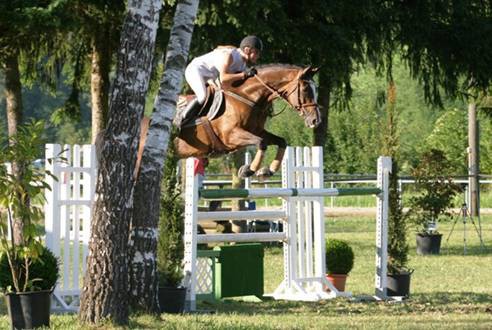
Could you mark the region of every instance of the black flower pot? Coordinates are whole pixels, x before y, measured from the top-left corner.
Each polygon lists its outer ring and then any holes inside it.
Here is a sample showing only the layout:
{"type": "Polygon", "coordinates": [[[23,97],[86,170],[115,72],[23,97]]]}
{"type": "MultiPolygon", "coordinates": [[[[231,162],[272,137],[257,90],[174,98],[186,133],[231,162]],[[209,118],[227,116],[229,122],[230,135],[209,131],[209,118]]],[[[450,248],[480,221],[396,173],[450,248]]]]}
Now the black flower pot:
{"type": "Polygon", "coordinates": [[[161,313],[171,313],[176,314],[184,312],[186,293],[186,288],[182,287],[159,287],[158,296],[160,308],[161,313]]]}
{"type": "Polygon", "coordinates": [[[434,255],[440,253],[440,248],[441,244],[442,234],[425,234],[419,233],[416,235],[417,251],[417,255],[434,255]]]}
{"type": "Polygon", "coordinates": [[[51,289],[44,291],[29,292],[15,293],[9,293],[5,295],[8,312],[11,322],[11,329],[32,329],[40,327],[49,327],[50,323],[51,289]]]}
{"type": "Polygon", "coordinates": [[[399,296],[408,298],[410,291],[410,281],[412,272],[404,272],[396,274],[387,274],[387,296],[399,296]]]}

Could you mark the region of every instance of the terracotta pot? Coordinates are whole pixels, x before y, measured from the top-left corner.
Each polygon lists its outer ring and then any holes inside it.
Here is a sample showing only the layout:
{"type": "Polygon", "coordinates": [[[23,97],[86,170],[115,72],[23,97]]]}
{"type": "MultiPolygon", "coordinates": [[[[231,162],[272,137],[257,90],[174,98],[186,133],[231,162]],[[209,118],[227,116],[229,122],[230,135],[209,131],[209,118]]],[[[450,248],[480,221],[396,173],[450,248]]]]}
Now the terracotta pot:
{"type": "Polygon", "coordinates": [[[346,280],[348,276],[347,274],[327,274],[326,276],[328,280],[329,281],[334,285],[337,290],[342,292],[345,291],[346,280]]]}

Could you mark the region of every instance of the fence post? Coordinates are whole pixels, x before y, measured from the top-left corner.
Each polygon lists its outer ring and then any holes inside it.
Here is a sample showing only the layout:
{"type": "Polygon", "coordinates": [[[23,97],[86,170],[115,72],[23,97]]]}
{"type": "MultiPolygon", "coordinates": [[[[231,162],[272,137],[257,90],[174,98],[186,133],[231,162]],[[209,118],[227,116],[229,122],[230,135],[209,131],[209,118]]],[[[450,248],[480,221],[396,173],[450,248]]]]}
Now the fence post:
{"type": "Polygon", "coordinates": [[[387,298],[387,255],[388,233],[389,200],[389,174],[391,173],[392,161],[390,157],[379,157],[378,160],[377,187],[383,191],[378,195],[377,202],[376,235],[376,262],[375,285],[375,294],[377,298],[384,300],[387,298]]]}
{"type": "MultiPolygon", "coordinates": [[[[46,245],[55,255],[60,256],[60,243],[59,239],[60,235],[60,222],[54,220],[60,218],[60,210],[59,206],[60,192],[58,181],[50,175],[45,176],[46,183],[50,186],[51,190],[46,189],[45,194],[46,201],[44,206],[45,214],[45,223],[46,245]]],[[[54,159],[61,153],[61,146],[57,144],[47,144],[45,147],[45,164],[46,170],[50,172],[54,176],[58,178],[60,174],[58,162],[54,159]]]]}

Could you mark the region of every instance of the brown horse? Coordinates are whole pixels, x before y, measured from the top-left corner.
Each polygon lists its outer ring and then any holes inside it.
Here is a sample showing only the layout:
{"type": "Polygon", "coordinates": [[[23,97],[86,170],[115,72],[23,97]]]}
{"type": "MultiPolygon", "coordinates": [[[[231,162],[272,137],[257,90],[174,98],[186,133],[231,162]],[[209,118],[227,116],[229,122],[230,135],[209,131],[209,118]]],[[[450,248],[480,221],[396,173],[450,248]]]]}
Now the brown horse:
{"type": "Polygon", "coordinates": [[[265,130],[264,126],[269,115],[272,101],[277,98],[283,98],[303,117],[307,127],[314,128],[320,124],[320,116],[315,85],[312,77],[319,69],[310,67],[303,68],[297,66],[277,64],[272,64],[259,67],[257,75],[243,82],[238,86],[224,86],[225,106],[221,115],[210,121],[205,119],[195,125],[185,125],[174,142],[179,158],[194,157],[211,157],[235,151],[250,145],[258,146],[258,151],[250,166],[245,165],[240,170],[239,176],[245,177],[255,174],[262,176],[270,176],[278,170],[286,147],[286,141],[281,137],[275,135],[265,130]],[[275,159],[268,168],[259,169],[268,145],[277,145],[277,153],[275,159]]]}

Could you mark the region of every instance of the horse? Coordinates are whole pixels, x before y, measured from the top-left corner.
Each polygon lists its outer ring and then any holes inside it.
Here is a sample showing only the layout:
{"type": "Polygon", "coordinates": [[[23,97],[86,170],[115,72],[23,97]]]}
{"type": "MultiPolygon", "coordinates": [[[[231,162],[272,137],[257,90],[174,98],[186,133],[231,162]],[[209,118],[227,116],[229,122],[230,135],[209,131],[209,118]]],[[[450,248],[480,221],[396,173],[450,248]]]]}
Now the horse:
{"type": "Polygon", "coordinates": [[[319,69],[310,66],[304,67],[281,64],[270,64],[257,67],[257,75],[240,82],[229,86],[223,86],[224,104],[221,115],[209,121],[205,116],[195,124],[183,126],[174,141],[176,151],[179,158],[195,157],[199,158],[214,157],[233,152],[252,145],[256,145],[258,150],[251,164],[242,166],[239,171],[239,176],[243,178],[251,176],[256,173],[257,176],[268,177],[272,175],[279,169],[287,144],[284,138],[275,135],[264,129],[267,118],[271,115],[271,106],[274,99],[281,98],[287,101],[304,119],[305,125],[310,128],[315,128],[321,123],[320,114],[317,102],[317,92],[313,77],[319,69]],[[260,169],[268,145],[277,145],[276,157],[269,166],[260,169]]]}

